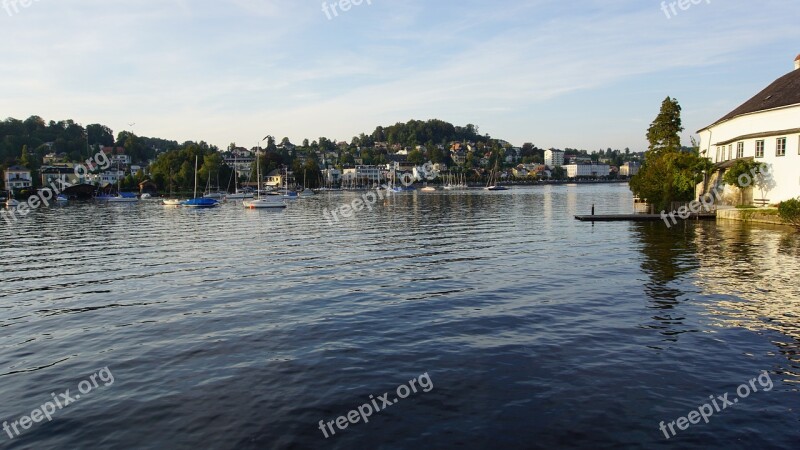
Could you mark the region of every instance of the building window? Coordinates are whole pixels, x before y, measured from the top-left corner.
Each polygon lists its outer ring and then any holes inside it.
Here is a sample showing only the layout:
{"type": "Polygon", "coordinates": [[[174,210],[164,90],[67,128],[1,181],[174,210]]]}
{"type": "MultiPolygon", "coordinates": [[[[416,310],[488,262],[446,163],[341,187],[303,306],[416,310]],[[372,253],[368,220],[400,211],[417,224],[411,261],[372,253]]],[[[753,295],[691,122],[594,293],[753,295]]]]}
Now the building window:
{"type": "Polygon", "coordinates": [[[764,156],[764,141],[762,140],[758,140],[760,141],[756,141],[756,148],[755,157],[758,158],[763,158],[764,156]]]}
{"type": "Polygon", "coordinates": [[[729,144],[728,147],[728,160],[734,159],[733,158],[733,148],[732,144],[729,144]]]}
{"type": "Polygon", "coordinates": [[[715,162],[720,162],[721,148],[722,147],[718,146],[716,148],[716,157],[715,162]]]}
{"type": "Polygon", "coordinates": [[[744,156],[744,142],[738,142],[737,145],[737,150],[736,157],[737,159],[745,157],[744,156]]]}
{"type": "Polygon", "coordinates": [[[776,156],[779,157],[785,156],[786,146],[786,138],[784,137],[782,138],[778,138],[776,142],[776,156]]]}

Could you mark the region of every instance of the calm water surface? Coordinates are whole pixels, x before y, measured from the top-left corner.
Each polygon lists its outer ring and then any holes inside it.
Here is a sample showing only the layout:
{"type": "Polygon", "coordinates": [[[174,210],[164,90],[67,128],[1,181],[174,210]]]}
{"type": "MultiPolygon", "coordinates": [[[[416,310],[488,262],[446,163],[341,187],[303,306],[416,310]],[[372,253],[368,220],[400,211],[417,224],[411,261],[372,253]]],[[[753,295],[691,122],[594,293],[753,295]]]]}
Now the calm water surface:
{"type": "Polygon", "coordinates": [[[800,440],[800,239],[791,230],[709,222],[683,224],[670,230],[661,223],[579,223],[574,214],[630,211],[631,198],[626,185],[522,187],[507,192],[423,193],[396,196],[339,223],[327,223],[321,213],[355,199],[355,193],[334,193],[298,201],[282,212],[249,211],[232,204],[208,211],[169,209],[152,202],[131,206],[80,204],[39,210],[12,226],[0,222],[0,420],[13,422],[69,388],[74,397],[80,382],[106,366],[115,379],[53,414],[53,422],[36,423],[16,437],[0,434],[1,448],[59,449],[76,448],[354,449],[359,448],[795,448],[800,440]],[[318,427],[389,391],[427,372],[434,389],[418,392],[327,439],[318,427]],[[737,388],[767,370],[774,388],[755,393],[667,440],[659,427],[728,392],[733,400],[737,388]]]}

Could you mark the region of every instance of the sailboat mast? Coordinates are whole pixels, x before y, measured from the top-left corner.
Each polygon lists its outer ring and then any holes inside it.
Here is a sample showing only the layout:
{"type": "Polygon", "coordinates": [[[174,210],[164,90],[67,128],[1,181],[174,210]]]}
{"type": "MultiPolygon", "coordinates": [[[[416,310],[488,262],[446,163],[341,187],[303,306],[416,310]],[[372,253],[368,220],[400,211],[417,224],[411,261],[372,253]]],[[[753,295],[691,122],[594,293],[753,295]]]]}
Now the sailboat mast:
{"type": "Polygon", "coordinates": [[[194,183],[194,191],[193,198],[197,198],[197,178],[198,160],[199,156],[196,156],[195,168],[194,183]]]}

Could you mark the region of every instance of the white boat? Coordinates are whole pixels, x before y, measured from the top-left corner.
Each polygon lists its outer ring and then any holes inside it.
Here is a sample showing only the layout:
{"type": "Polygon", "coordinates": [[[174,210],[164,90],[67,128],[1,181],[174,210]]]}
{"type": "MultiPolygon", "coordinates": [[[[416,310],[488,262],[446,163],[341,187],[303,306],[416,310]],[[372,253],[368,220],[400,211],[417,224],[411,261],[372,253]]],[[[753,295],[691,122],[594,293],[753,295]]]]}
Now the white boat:
{"type": "Polygon", "coordinates": [[[138,197],[132,196],[134,197],[130,197],[122,196],[120,193],[116,196],[107,198],[105,201],[109,203],[135,203],[139,201],[138,197]]]}
{"type": "Polygon", "coordinates": [[[20,206],[20,202],[14,199],[12,195],[12,191],[9,190],[7,193],[7,198],[5,202],[3,202],[3,205],[10,209],[10,208],[14,208],[20,206]]]}
{"type": "Polygon", "coordinates": [[[239,192],[227,195],[226,198],[229,200],[237,200],[250,199],[254,198],[254,193],[239,192]]]}
{"type": "Polygon", "coordinates": [[[498,168],[498,164],[499,158],[495,160],[495,165],[490,174],[489,180],[484,190],[491,191],[504,191],[509,190],[505,187],[501,186],[497,184],[498,178],[498,173],[497,175],[498,168]]]}
{"type": "Polygon", "coordinates": [[[187,200],[175,199],[162,199],[162,204],[166,206],[181,206],[182,203],[186,201],[187,200]]]}
{"type": "Polygon", "coordinates": [[[262,196],[260,168],[260,158],[256,158],[257,162],[257,180],[258,184],[257,191],[257,197],[253,199],[243,201],[243,206],[248,209],[279,209],[286,208],[287,206],[281,197],[277,195],[268,195],[262,196]]]}
{"type": "Polygon", "coordinates": [[[148,193],[143,193],[142,195],[141,193],[140,199],[143,200],[147,199],[151,199],[151,195],[148,193]]]}

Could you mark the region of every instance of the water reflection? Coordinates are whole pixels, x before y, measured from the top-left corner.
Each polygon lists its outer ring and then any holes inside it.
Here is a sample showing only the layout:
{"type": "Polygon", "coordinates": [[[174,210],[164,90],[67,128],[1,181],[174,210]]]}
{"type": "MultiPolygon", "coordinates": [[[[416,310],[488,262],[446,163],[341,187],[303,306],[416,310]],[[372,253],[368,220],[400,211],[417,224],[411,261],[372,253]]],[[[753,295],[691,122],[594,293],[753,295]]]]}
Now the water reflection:
{"type": "Polygon", "coordinates": [[[755,227],[738,223],[721,223],[705,231],[706,236],[697,235],[698,260],[700,264],[697,279],[704,292],[715,300],[706,305],[714,327],[742,328],[767,336],[790,364],[782,369],[787,382],[800,383],[800,291],[797,281],[800,277],[800,238],[789,229],[779,228],[755,227]]]}

